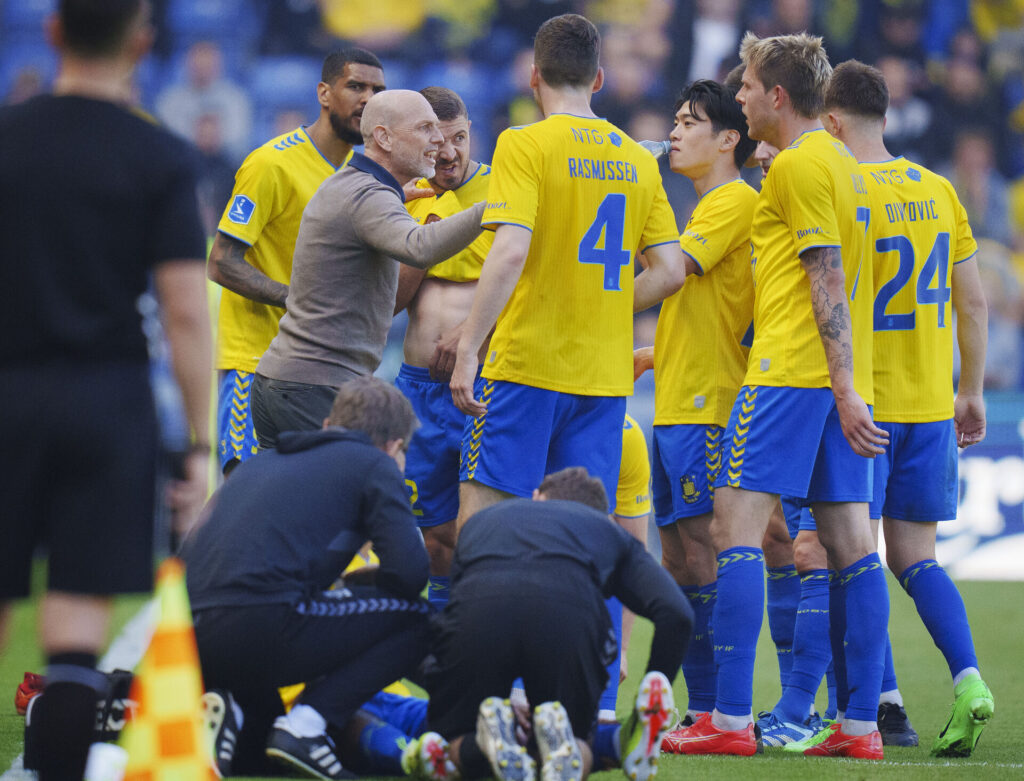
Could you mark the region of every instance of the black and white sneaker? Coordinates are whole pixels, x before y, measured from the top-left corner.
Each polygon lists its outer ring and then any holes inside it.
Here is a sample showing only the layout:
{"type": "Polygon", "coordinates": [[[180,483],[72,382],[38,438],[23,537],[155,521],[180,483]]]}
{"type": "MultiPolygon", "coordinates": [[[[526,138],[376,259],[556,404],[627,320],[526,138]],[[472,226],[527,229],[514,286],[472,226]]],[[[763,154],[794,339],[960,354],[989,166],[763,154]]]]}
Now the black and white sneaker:
{"type": "Polygon", "coordinates": [[[229,692],[222,690],[211,690],[201,697],[201,712],[203,731],[206,738],[213,768],[219,777],[229,777],[232,772],[232,765],[240,728],[236,719],[233,698],[229,692]]]}
{"type": "Polygon", "coordinates": [[[877,715],[877,726],[882,738],[883,746],[916,747],[919,743],[919,736],[911,724],[903,706],[895,703],[881,703],[878,708],[877,715]]]}
{"type": "Polygon", "coordinates": [[[323,734],[312,737],[302,737],[295,734],[285,718],[280,717],[276,720],[269,737],[265,754],[269,757],[298,770],[312,777],[330,781],[336,779],[356,779],[357,775],[343,767],[338,757],[334,743],[328,735],[323,734]]]}
{"type": "Polygon", "coordinates": [[[28,701],[25,717],[24,730],[23,769],[28,770],[38,770],[40,761],[40,749],[38,745],[38,729],[35,716],[35,709],[39,704],[45,692],[41,692],[28,701]]]}

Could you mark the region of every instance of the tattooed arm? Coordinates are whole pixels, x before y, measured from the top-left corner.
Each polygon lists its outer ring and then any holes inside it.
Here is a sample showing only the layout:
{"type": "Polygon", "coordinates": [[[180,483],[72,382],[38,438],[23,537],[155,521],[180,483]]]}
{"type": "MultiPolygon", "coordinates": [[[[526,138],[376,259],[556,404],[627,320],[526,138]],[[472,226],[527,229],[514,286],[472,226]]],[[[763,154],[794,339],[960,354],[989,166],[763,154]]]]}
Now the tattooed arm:
{"type": "Polygon", "coordinates": [[[228,236],[218,231],[210,254],[207,272],[209,279],[238,294],[257,302],[284,308],[289,287],[270,278],[246,261],[244,256],[249,246],[243,242],[228,236]]]}
{"type": "Polygon", "coordinates": [[[802,266],[810,281],[811,301],[816,323],[826,356],[829,374],[843,432],[852,449],[860,455],[870,457],[884,452],[882,447],[887,441],[887,433],[874,425],[868,408],[854,388],[853,371],[852,325],[845,289],[845,278],[840,249],[836,247],[819,247],[806,250],[800,257],[802,266]]]}

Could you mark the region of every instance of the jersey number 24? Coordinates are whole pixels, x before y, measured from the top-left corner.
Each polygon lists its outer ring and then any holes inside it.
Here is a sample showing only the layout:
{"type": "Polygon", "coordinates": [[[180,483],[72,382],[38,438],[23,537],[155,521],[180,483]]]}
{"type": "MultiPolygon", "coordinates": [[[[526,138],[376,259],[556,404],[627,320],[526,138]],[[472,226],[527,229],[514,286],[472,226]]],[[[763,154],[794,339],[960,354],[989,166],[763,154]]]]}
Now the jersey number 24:
{"type": "MultiPolygon", "coordinates": [[[[915,253],[913,244],[906,236],[899,235],[880,239],[875,242],[875,249],[878,254],[898,252],[898,267],[895,275],[879,289],[874,302],[873,319],[875,331],[898,330],[913,330],[916,325],[916,308],[907,313],[891,313],[887,311],[890,302],[910,281],[913,276],[915,267],[915,253]]],[[[945,327],[945,304],[951,300],[951,291],[947,281],[948,276],[950,249],[950,233],[940,231],[916,281],[916,304],[937,304],[937,327],[945,327]]]]}

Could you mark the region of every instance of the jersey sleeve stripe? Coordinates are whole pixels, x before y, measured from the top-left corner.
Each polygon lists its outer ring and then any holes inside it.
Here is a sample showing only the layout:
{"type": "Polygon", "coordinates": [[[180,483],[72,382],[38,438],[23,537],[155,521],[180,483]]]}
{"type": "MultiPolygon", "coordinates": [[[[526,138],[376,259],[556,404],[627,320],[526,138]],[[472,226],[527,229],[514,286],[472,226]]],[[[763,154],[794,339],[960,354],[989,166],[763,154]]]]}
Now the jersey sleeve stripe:
{"type": "Polygon", "coordinates": [[[648,249],[653,247],[660,246],[668,244],[678,244],[678,238],[676,238],[671,240],[656,242],[649,244],[641,248],[640,252],[644,252],[648,249]]]}
{"type": "Polygon", "coordinates": [[[683,254],[694,262],[698,268],[698,275],[703,276],[705,272],[702,263],[696,257],[686,250],[682,249],[683,254]]]}
{"type": "Polygon", "coordinates": [[[512,225],[526,229],[532,233],[534,228],[520,222],[506,221],[499,221],[489,220],[481,223],[481,227],[485,229],[495,229],[491,226],[508,225],[512,225]]]}
{"type": "Polygon", "coordinates": [[[248,241],[221,228],[218,228],[218,232],[223,234],[250,247],[253,246],[253,243],[248,241]]]}

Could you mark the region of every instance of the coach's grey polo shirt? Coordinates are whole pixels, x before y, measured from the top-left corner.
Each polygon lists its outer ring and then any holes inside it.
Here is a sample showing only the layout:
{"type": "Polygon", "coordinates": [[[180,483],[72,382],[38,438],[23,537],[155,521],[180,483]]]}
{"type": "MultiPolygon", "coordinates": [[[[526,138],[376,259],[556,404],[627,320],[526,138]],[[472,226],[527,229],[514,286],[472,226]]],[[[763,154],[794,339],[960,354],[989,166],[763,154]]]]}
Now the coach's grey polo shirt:
{"type": "Polygon", "coordinates": [[[325,180],[305,207],[296,243],[285,315],[280,322],[280,329],[257,366],[256,372],[267,378],[312,384],[336,386],[354,377],[372,374],[379,365],[393,316],[399,269],[397,261],[425,269],[456,254],[478,237],[484,204],[480,203],[452,217],[422,226],[405,209],[402,187],[388,171],[362,154],[354,153],[347,166],[325,180]]]}

